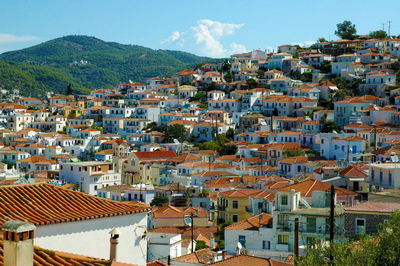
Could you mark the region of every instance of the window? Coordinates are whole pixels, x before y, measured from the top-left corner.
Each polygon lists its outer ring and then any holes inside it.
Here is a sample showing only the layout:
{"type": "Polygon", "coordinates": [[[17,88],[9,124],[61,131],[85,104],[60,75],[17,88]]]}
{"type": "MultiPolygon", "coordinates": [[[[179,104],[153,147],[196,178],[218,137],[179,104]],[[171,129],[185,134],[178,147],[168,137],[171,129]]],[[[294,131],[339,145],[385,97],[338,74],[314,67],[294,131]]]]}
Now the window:
{"type": "Polygon", "coordinates": [[[381,185],[383,182],[383,172],[380,172],[379,177],[379,181],[381,185]]]}
{"type": "Polygon", "coordinates": [[[232,208],[234,209],[238,209],[238,201],[234,200],[232,202],[232,208]]]}
{"type": "Polygon", "coordinates": [[[389,173],[388,178],[388,185],[391,186],[392,186],[392,173],[389,173]]]}
{"type": "Polygon", "coordinates": [[[262,243],[262,249],[270,250],[270,246],[271,242],[269,241],[263,240],[262,243]]]}
{"type": "Polygon", "coordinates": [[[241,243],[242,247],[246,247],[246,237],[242,235],[239,235],[238,238],[238,242],[241,243]]]}
{"type": "Polygon", "coordinates": [[[232,220],[234,223],[238,222],[238,215],[232,215],[232,220]]]}
{"type": "Polygon", "coordinates": [[[371,173],[371,180],[373,183],[374,179],[374,174],[375,176],[374,171],[372,168],[371,173]]]}
{"type": "Polygon", "coordinates": [[[307,232],[311,232],[312,233],[316,232],[316,218],[314,217],[308,217],[307,220],[307,232]]]}
{"type": "Polygon", "coordinates": [[[258,209],[262,209],[263,207],[263,203],[262,202],[258,202],[258,209]]]}
{"type": "Polygon", "coordinates": [[[281,204],[284,205],[288,205],[288,195],[282,195],[281,198],[281,204]]]}
{"type": "Polygon", "coordinates": [[[358,234],[365,233],[366,224],[366,220],[363,218],[356,218],[355,221],[355,233],[358,234]]]}
{"type": "Polygon", "coordinates": [[[289,241],[289,239],[288,235],[278,235],[278,244],[283,244],[287,245],[289,241]]]}

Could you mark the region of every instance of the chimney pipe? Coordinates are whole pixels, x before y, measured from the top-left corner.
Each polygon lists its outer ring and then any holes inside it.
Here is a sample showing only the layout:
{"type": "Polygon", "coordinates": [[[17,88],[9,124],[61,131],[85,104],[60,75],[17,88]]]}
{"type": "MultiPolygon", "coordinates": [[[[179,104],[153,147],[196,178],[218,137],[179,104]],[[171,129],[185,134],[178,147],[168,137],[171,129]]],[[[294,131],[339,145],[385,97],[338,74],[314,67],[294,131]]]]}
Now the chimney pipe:
{"type": "Polygon", "coordinates": [[[33,224],[25,222],[11,220],[4,223],[1,229],[3,231],[4,251],[4,265],[11,266],[29,265],[33,265],[34,239],[34,231],[36,228],[33,224]]]}
{"type": "Polygon", "coordinates": [[[111,235],[110,240],[110,260],[113,261],[117,261],[118,256],[117,258],[118,253],[117,252],[118,248],[119,238],[120,233],[118,229],[114,228],[109,234],[111,235]]]}

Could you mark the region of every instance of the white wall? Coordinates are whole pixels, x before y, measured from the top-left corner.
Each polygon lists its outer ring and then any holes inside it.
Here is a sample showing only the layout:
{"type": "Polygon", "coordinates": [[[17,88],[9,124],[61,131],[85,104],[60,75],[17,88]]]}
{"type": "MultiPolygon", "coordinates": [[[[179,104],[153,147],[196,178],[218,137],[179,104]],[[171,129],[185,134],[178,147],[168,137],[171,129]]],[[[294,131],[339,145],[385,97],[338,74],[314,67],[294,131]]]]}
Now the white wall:
{"type": "Polygon", "coordinates": [[[62,223],[42,226],[38,226],[35,232],[34,244],[40,247],[55,250],[95,257],[105,259],[109,259],[110,242],[110,232],[113,228],[117,228],[121,232],[119,241],[117,262],[122,262],[140,265],[146,265],[147,249],[147,241],[146,237],[142,239],[142,235],[147,229],[147,212],[135,214],[95,219],[77,222],[62,223]]]}

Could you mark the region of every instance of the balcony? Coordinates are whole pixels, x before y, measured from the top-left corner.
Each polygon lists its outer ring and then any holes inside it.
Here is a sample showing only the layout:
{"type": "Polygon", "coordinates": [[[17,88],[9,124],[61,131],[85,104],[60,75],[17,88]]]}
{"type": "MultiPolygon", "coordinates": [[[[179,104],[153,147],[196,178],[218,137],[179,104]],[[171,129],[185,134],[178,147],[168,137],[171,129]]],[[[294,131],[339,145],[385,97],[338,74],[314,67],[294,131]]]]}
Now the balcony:
{"type": "Polygon", "coordinates": [[[290,225],[289,223],[285,223],[283,224],[279,224],[277,225],[277,229],[281,231],[288,232],[291,230],[290,225]]]}
{"type": "Polygon", "coordinates": [[[276,244],[276,250],[278,251],[287,252],[289,251],[289,247],[288,244],[276,244]]]}

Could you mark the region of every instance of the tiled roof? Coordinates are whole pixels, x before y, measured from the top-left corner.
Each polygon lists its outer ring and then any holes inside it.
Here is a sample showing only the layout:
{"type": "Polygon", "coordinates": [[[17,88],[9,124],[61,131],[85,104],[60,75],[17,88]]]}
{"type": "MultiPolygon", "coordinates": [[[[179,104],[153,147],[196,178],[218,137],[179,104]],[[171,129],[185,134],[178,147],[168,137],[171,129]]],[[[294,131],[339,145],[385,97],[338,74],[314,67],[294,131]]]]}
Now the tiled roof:
{"type": "Polygon", "coordinates": [[[345,177],[357,177],[368,178],[368,175],[366,174],[361,170],[354,166],[350,165],[348,166],[340,172],[340,176],[345,177]]]}
{"type": "Polygon", "coordinates": [[[174,151],[168,150],[162,150],[164,151],[160,151],[142,152],[136,152],[134,153],[140,160],[147,159],[166,158],[169,158],[176,157],[176,153],[174,151]]]}
{"type": "Polygon", "coordinates": [[[165,266],[169,265],[159,260],[155,260],[153,261],[148,261],[146,265],[147,266],[165,266]]]}
{"type": "Polygon", "coordinates": [[[196,264],[207,264],[211,262],[216,254],[217,253],[208,248],[204,249],[198,250],[192,253],[188,254],[172,259],[174,261],[178,261],[183,263],[196,264]]]}
{"type": "MultiPolygon", "coordinates": [[[[283,191],[290,192],[293,188],[296,192],[300,192],[302,197],[311,197],[313,191],[330,191],[330,189],[331,185],[327,183],[316,180],[310,179],[307,180],[293,185],[288,186],[278,189],[278,191],[283,191]]],[[[348,190],[340,187],[335,187],[335,193],[339,196],[349,195],[350,196],[357,195],[357,193],[348,190]]]]}
{"type": "Polygon", "coordinates": [[[249,196],[260,192],[262,190],[254,189],[242,189],[238,190],[233,190],[225,191],[220,193],[220,196],[228,198],[245,198],[249,197],[249,196]]]}
{"type": "MultiPolygon", "coordinates": [[[[40,248],[35,246],[33,255],[34,265],[37,266],[63,265],[76,265],[74,266],[82,265],[91,266],[111,265],[111,261],[107,260],[69,253],[68,253],[40,248]]],[[[4,265],[4,244],[3,240],[0,240],[0,265],[4,265]]]]}
{"type": "Polygon", "coordinates": [[[368,201],[363,203],[346,208],[345,210],[350,212],[354,211],[359,212],[374,212],[387,213],[391,213],[396,210],[400,210],[400,203],[396,202],[378,202],[368,201]]]}
{"type": "Polygon", "coordinates": [[[201,207],[176,207],[172,206],[167,203],[160,207],[154,207],[151,212],[153,217],[156,218],[178,218],[193,214],[194,218],[205,218],[209,217],[208,212],[201,207]]]}
{"type": "Polygon", "coordinates": [[[130,214],[147,211],[149,206],[142,203],[125,203],[108,200],[100,198],[83,193],[65,189],[48,184],[39,183],[41,184],[28,184],[0,187],[0,224],[2,224],[6,221],[12,219],[12,220],[27,221],[38,226],[42,225],[67,222],[86,220],[105,217],[130,214]]]}
{"type": "Polygon", "coordinates": [[[262,227],[265,226],[271,227],[272,226],[272,222],[273,216],[269,214],[265,213],[261,213],[261,214],[245,219],[233,224],[226,227],[225,230],[257,230],[262,227]]]}
{"type": "MultiPolygon", "coordinates": [[[[172,227],[160,227],[147,230],[150,232],[165,233],[178,234],[182,234],[182,238],[190,238],[191,236],[191,228],[187,226],[182,226],[176,227],[170,226],[172,227]]],[[[202,235],[208,238],[215,237],[217,233],[217,227],[215,226],[194,226],[193,230],[194,234],[194,236],[202,235]]]]}
{"type": "Polygon", "coordinates": [[[306,156],[298,156],[294,157],[290,157],[284,158],[278,161],[281,163],[307,163],[308,161],[308,157],[306,156]]]}
{"type": "Polygon", "coordinates": [[[294,265],[292,264],[268,258],[263,258],[245,255],[238,255],[240,256],[235,256],[222,261],[217,262],[209,264],[210,265],[223,266],[243,266],[247,265],[258,266],[283,266],[294,265]]]}

